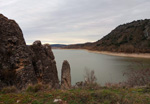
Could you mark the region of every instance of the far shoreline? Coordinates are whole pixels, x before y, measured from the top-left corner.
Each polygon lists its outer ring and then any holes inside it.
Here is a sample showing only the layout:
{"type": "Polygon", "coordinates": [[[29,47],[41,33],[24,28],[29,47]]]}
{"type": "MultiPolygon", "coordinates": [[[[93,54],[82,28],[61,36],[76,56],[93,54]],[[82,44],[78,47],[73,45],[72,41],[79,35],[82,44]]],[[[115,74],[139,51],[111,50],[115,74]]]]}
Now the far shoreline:
{"type": "Polygon", "coordinates": [[[57,48],[53,48],[56,49],[69,50],[85,50],[92,53],[96,53],[101,54],[113,56],[126,57],[139,58],[145,58],[150,59],[150,53],[123,53],[119,52],[121,53],[113,52],[103,51],[99,51],[84,49],[71,49],[57,48]]]}
{"type": "Polygon", "coordinates": [[[87,50],[87,51],[101,54],[114,56],[127,57],[140,58],[150,58],[150,53],[119,53],[115,52],[101,51],[95,51],[87,50]]]}

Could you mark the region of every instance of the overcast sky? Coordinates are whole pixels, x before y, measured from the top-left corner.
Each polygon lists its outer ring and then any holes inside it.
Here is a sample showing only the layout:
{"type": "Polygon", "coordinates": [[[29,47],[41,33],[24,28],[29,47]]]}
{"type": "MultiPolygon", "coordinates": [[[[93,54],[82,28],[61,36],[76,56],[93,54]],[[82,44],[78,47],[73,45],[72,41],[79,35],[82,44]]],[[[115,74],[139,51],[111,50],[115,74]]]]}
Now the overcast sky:
{"type": "Polygon", "coordinates": [[[41,40],[43,44],[44,43],[48,43],[52,44],[56,43],[61,44],[69,44],[89,42],[93,42],[98,40],[113,30],[116,26],[135,20],[150,18],[150,0],[0,0],[0,13],[4,14],[6,16],[11,19],[14,19],[20,26],[23,32],[27,44],[31,44],[32,42],[36,40],[41,40]]]}

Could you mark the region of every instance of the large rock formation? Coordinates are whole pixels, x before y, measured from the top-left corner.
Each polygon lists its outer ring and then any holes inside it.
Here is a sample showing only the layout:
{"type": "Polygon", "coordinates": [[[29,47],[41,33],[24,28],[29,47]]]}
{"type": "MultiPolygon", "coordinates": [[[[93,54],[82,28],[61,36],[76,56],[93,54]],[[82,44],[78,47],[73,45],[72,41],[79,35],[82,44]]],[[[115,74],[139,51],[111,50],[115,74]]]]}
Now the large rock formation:
{"type": "Polygon", "coordinates": [[[70,89],[71,87],[71,77],[70,66],[67,60],[66,59],[63,63],[61,73],[61,89],[70,89]]]}
{"type": "Polygon", "coordinates": [[[52,86],[50,87],[57,88],[59,87],[58,83],[59,83],[57,72],[56,63],[54,59],[55,59],[53,53],[49,44],[42,45],[40,41],[36,41],[32,44],[34,45],[29,46],[31,50],[32,56],[31,54],[32,58],[32,62],[35,72],[35,74],[37,78],[38,83],[48,84],[52,86]]]}
{"type": "Polygon", "coordinates": [[[48,84],[52,87],[56,88],[57,85],[58,87],[59,82],[57,74],[56,64],[55,62],[53,53],[52,53],[50,45],[41,45],[41,42],[39,41],[34,42],[32,46],[27,46],[23,37],[22,31],[21,30],[17,23],[13,20],[10,20],[2,15],[1,13],[0,15],[0,89],[5,86],[15,86],[20,89],[24,88],[25,87],[29,84],[34,84],[39,83],[48,84]]]}

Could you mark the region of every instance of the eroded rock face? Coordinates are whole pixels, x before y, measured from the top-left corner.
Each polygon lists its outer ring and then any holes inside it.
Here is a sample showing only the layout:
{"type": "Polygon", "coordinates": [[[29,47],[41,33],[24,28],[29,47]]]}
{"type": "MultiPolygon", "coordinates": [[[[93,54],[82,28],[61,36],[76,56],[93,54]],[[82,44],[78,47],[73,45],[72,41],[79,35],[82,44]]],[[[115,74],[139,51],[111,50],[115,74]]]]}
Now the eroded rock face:
{"type": "Polygon", "coordinates": [[[21,88],[24,86],[25,86],[30,83],[33,84],[37,83],[36,76],[35,76],[32,64],[32,60],[30,56],[29,55],[28,48],[25,43],[22,32],[20,28],[17,23],[13,20],[10,20],[5,17],[2,15],[0,15],[0,79],[2,83],[4,83],[3,85],[9,86],[11,85],[15,85],[19,88],[21,88]]]}
{"type": "Polygon", "coordinates": [[[49,44],[42,45],[40,41],[36,41],[33,43],[34,44],[30,46],[30,48],[32,52],[32,59],[33,59],[32,61],[35,73],[38,80],[38,83],[48,84],[52,86],[50,87],[58,88],[59,81],[58,79],[57,72],[56,63],[54,59],[54,56],[52,52],[51,48],[49,44]]]}
{"type": "Polygon", "coordinates": [[[70,66],[67,60],[66,59],[63,63],[61,73],[61,89],[70,89],[71,87],[71,74],[70,69],[71,71],[70,66]]]}
{"type": "Polygon", "coordinates": [[[0,16],[0,88],[7,86],[11,86],[13,85],[20,89],[24,88],[25,87],[29,84],[34,84],[39,83],[48,84],[53,87],[57,87],[55,86],[58,85],[58,79],[56,65],[54,58],[54,56],[49,45],[41,45],[41,42],[39,41],[34,42],[32,46],[27,46],[23,37],[23,34],[20,28],[17,23],[13,20],[10,20],[2,15],[1,13],[0,16]]]}

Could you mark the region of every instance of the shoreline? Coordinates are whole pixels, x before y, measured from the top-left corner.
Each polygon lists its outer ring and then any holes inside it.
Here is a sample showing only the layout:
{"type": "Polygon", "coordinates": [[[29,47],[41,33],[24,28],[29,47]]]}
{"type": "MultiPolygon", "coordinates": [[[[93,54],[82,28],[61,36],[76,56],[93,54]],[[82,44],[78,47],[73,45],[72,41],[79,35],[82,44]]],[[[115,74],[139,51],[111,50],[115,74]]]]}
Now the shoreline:
{"type": "MultiPolygon", "coordinates": [[[[101,51],[97,51],[93,50],[92,52],[92,50],[84,49],[63,49],[64,50],[85,50],[92,53],[97,53],[107,55],[113,56],[126,57],[140,58],[150,58],[150,53],[119,53],[115,52],[101,51]]],[[[58,49],[62,49],[62,48],[56,48],[58,49]]]]}
{"type": "Polygon", "coordinates": [[[149,58],[150,60],[150,53],[119,53],[115,52],[101,51],[96,51],[86,50],[90,52],[97,53],[107,55],[113,56],[126,57],[139,58],[147,58],[148,59],[149,58]]]}

